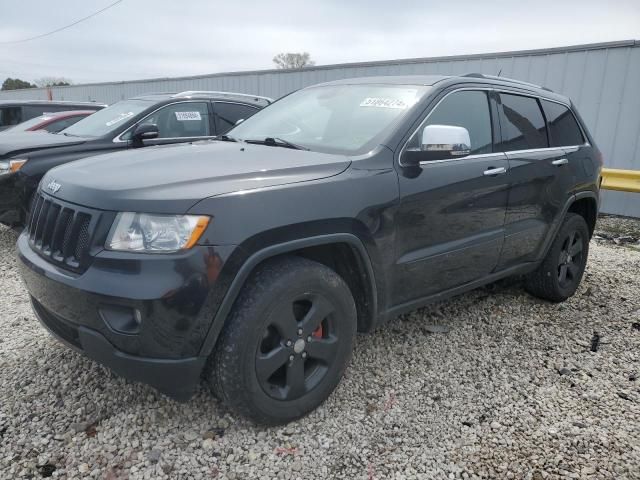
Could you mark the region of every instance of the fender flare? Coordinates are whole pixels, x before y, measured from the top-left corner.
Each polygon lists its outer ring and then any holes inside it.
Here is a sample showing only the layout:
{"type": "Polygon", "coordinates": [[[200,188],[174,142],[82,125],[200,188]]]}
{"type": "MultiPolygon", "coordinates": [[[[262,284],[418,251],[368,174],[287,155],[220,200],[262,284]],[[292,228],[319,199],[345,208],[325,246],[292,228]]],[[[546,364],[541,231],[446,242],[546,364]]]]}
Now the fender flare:
{"type": "Polygon", "coordinates": [[[590,190],[585,191],[581,191],[571,195],[565,203],[561,212],[557,217],[552,227],[553,235],[547,235],[546,239],[537,261],[542,261],[547,254],[558,232],[562,225],[571,205],[577,201],[586,198],[592,198],[596,203],[596,216],[599,210],[599,200],[597,192],[590,190]]]}
{"type": "Polygon", "coordinates": [[[378,315],[377,308],[378,304],[376,284],[373,267],[368,253],[362,241],[355,235],[348,233],[334,233],[298,239],[268,246],[252,254],[242,265],[235,276],[216,312],[214,318],[200,350],[199,356],[207,357],[212,353],[220,333],[233,306],[242,288],[258,264],[272,257],[308,247],[339,243],[346,243],[355,248],[366,270],[372,298],[372,312],[374,323],[378,315]]]}

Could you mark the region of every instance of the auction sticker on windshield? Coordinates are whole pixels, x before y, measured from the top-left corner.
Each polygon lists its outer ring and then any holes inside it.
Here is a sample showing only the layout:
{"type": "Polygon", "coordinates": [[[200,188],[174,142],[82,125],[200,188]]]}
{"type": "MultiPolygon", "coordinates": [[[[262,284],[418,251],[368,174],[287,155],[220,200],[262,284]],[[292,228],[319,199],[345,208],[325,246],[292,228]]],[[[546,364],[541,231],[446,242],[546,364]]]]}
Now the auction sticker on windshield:
{"type": "Polygon", "coordinates": [[[128,118],[134,115],[134,113],[132,112],[124,112],[120,114],[115,118],[105,123],[106,126],[111,126],[128,118]]]}
{"type": "Polygon", "coordinates": [[[200,121],[201,117],[200,112],[196,111],[193,111],[189,112],[175,112],[176,118],[179,121],[200,121]]]}
{"type": "Polygon", "coordinates": [[[382,108],[403,109],[407,108],[407,104],[403,100],[390,98],[372,97],[366,97],[360,104],[361,107],[373,107],[382,108]]]}

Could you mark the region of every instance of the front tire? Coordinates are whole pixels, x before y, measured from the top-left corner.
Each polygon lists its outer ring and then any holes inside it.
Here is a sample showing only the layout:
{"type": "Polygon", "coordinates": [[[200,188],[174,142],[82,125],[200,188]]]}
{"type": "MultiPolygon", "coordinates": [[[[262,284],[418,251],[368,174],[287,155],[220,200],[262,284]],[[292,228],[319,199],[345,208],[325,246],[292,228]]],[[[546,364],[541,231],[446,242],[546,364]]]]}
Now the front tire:
{"type": "Polygon", "coordinates": [[[565,220],[541,265],[525,278],[525,287],[528,292],[540,298],[556,302],[564,301],[575,293],[581,281],[586,265],[588,254],[590,236],[588,227],[583,217],[574,213],[567,213],[565,220]]]}
{"type": "Polygon", "coordinates": [[[302,416],[319,406],[337,386],[350,359],[356,332],[356,309],[354,300],[347,285],[339,275],[324,265],[307,259],[290,256],[267,261],[254,273],[242,290],[222,331],[210,360],[207,376],[213,393],[229,407],[259,423],[272,425],[286,423],[302,416]]]}

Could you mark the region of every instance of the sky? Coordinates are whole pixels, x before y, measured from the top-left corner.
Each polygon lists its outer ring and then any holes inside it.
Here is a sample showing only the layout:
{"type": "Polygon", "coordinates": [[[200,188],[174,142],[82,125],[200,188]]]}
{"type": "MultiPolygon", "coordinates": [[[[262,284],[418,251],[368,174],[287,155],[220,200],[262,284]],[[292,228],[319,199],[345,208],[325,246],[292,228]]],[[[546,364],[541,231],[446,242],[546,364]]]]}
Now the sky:
{"type": "Polygon", "coordinates": [[[469,0],[412,1],[352,0],[276,0],[223,2],[212,0],[125,0],[101,14],[68,29],[42,39],[10,44],[2,43],[31,37],[62,27],[109,5],[115,0],[31,0],[27,2],[0,1],[0,83],[6,76],[31,81],[44,77],[64,77],[80,83],[181,76],[274,68],[272,57],[281,52],[309,52],[317,65],[351,62],[521,50],[640,38],[640,0],[539,0],[535,2],[497,0],[492,2],[469,0]]]}

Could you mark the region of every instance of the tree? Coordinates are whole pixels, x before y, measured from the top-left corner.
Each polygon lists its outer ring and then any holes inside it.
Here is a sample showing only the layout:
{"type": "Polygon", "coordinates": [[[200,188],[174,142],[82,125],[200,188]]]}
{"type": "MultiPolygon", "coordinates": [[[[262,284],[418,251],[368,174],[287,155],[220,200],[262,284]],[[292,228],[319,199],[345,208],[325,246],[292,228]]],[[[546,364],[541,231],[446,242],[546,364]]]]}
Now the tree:
{"type": "Polygon", "coordinates": [[[280,53],[274,57],[273,56],[273,61],[279,69],[295,69],[315,65],[315,62],[310,59],[310,55],[307,51],[302,53],[280,53]]]}
{"type": "Polygon", "coordinates": [[[43,88],[57,86],[67,86],[72,84],[71,80],[61,77],[42,77],[42,78],[34,80],[35,83],[38,87],[43,88]]]}
{"type": "Polygon", "coordinates": [[[1,90],[12,90],[21,89],[34,88],[37,86],[29,83],[29,82],[18,79],[7,78],[2,85],[1,90]]]}

